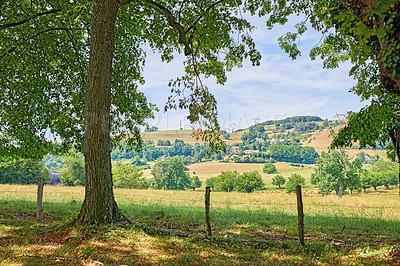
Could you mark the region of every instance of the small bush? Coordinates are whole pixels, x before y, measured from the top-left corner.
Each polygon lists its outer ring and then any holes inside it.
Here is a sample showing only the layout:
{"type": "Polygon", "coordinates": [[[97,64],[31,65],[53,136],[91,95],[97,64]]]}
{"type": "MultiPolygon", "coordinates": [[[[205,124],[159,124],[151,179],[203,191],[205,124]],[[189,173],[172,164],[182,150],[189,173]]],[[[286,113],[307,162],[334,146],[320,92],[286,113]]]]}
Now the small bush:
{"type": "Polygon", "coordinates": [[[235,190],[239,191],[240,192],[245,192],[250,193],[254,191],[255,190],[259,190],[264,189],[264,184],[260,174],[256,171],[252,171],[254,172],[246,172],[240,175],[237,179],[235,183],[235,190]]]}
{"type": "Polygon", "coordinates": [[[268,174],[275,173],[277,171],[276,166],[272,163],[268,163],[266,164],[265,164],[263,168],[263,172],[268,174]]]}
{"type": "Polygon", "coordinates": [[[149,187],[149,183],[146,179],[142,177],[143,174],[140,167],[133,165],[121,165],[113,170],[113,181],[115,187],[122,188],[127,188],[146,189],[149,187]]]}
{"type": "Polygon", "coordinates": [[[286,184],[286,192],[288,193],[292,193],[296,191],[296,186],[298,185],[303,186],[305,183],[305,179],[300,175],[296,174],[292,174],[288,179],[287,183],[286,184]]]}

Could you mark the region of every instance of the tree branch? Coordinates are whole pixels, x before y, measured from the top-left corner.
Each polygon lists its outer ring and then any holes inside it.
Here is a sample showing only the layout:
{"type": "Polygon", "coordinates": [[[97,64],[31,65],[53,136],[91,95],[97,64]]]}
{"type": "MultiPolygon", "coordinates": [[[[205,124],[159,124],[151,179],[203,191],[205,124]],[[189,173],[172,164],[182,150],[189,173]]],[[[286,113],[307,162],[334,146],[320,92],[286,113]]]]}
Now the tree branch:
{"type": "MultiPolygon", "coordinates": [[[[191,43],[187,40],[186,35],[186,33],[183,26],[178,22],[176,21],[174,16],[170,10],[162,5],[154,1],[150,0],[141,0],[141,3],[142,2],[153,8],[165,16],[167,20],[169,25],[177,30],[179,35],[179,39],[178,41],[179,43],[184,45],[185,47],[185,55],[187,56],[193,53],[193,48],[192,50],[191,43]]],[[[122,6],[138,0],[119,0],[119,5],[122,6]]]]}
{"type": "Polygon", "coordinates": [[[192,24],[186,31],[186,33],[193,29],[194,27],[210,10],[217,5],[225,1],[226,0],[221,0],[217,1],[211,5],[200,15],[196,18],[192,24]]]}
{"type": "MultiPolygon", "coordinates": [[[[28,18],[20,21],[18,22],[11,23],[0,25],[0,31],[6,28],[12,27],[16,26],[21,25],[39,17],[44,16],[50,14],[56,13],[61,11],[63,9],[56,9],[48,11],[40,13],[39,13],[28,18]]],[[[1,5],[0,7],[1,9],[1,5]]]]}

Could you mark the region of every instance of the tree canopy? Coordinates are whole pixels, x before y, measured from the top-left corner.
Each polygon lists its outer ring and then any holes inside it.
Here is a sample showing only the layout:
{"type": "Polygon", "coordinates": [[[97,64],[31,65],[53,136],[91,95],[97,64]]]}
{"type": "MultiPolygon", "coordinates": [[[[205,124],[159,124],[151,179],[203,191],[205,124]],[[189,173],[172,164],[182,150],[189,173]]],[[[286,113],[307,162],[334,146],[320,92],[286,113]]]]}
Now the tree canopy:
{"type": "Polygon", "coordinates": [[[311,58],[321,57],[324,61],[324,67],[331,68],[339,67],[339,62],[350,61],[354,66],[349,73],[359,82],[352,90],[357,94],[368,98],[375,88],[370,88],[369,83],[380,83],[389,92],[400,95],[400,22],[400,3],[396,0],[381,1],[355,0],[335,0],[323,1],[319,0],[303,1],[268,1],[258,13],[259,15],[271,14],[267,20],[267,26],[272,27],[277,24],[285,24],[288,20],[290,15],[302,15],[305,19],[295,25],[295,32],[290,32],[279,38],[281,47],[295,60],[301,53],[297,44],[302,34],[307,31],[310,27],[322,33],[321,41],[310,51],[311,58]]]}
{"type": "Polygon", "coordinates": [[[323,152],[320,158],[317,159],[317,166],[314,173],[311,178],[311,183],[318,186],[319,193],[326,195],[334,191],[341,197],[344,191],[348,189],[352,191],[360,189],[360,171],[362,167],[362,161],[358,158],[351,162],[349,160],[345,152],[340,152],[335,150],[331,150],[327,153],[323,152]]]}
{"type": "Polygon", "coordinates": [[[188,168],[184,165],[181,158],[176,156],[164,161],[159,161],[155,163],[151,172],[154,177],[152,186],[157,189],[176,190],[183,190],[186,188],[191,188],[192,183],[188,172],[188,168]]]}

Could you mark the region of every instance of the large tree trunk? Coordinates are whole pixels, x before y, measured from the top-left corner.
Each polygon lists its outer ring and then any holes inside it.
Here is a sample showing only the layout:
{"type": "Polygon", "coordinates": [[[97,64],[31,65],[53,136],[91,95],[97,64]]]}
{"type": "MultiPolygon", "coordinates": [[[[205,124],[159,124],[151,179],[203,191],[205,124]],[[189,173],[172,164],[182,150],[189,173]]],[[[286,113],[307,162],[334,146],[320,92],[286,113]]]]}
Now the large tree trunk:
{"type": "Polygon", "coordinates": [[[85,132],[84,141],[84,149],[86,176],[85,198],[80,212],[76,220],[77,223],[93,224],[98,223],[111,223],[120,221],[124,217],[120,212],[114,198],[111,170],[110,143],[110,119],[112,64],[114,52],[115,27],[118,8],[118,1],[112,0],[95,0],[93,6],[93,14],[90,32],[90,55],[85,100],[84,127],[85,132]]]}

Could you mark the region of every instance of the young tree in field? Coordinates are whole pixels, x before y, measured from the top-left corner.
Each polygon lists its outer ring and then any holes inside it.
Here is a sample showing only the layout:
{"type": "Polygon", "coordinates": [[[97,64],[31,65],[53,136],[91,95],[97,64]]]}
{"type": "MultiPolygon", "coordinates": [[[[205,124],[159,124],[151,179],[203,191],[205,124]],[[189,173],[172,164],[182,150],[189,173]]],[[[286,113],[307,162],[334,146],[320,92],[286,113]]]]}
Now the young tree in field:
{"type": "MultiPolygon", "coordinates": [[[[382,94],[381,97],[377,97],[372,101],[370,105],[362,109],[356,113],[349,113],[348,120],[349,118],[348,124],[335,135],[332,145],[336,147],[343,146],[351,146],[357,140],[361,148],[368,146],[376,148],[378,143],[386,148],[392,160],[400,158],[400,119],[396,112],[400,107],[400,97],[382,94]]],[[[397,184],[400,179],[400,174],[398,169],[394,172],[398,173],[397,180],[397,184]]],[[[375,180],[373,184],[375,189],[379,181],[375,180]]],[[[387,162],[385,163],[392,166],[388,168],[393,169],[393,164],[387,162]]],[[[377,164],[383,164],[383,161],[379,160],[373,163],[381,162],[377,164]]],[[[380,170],[385,171],[384,167],[380,170]]],[[[400,164],[396,167],[399,168],[400,164]]],[[[388,183],[394,183],[392,181],[388,183]]]]}
{"type": "Polygon", "coordinates": [[[266,163],[263,168],[263,172],[268,174],[275,173],[277,171],[276,166],[272,163],[266,163]]]}
{"type": "Polygon", "coordinates": [[[155,163],[151,172],[154,177],[154,182],[153,187],[157,189],[176,190],[183,190],[190,187],[191,183],[188,171],[189,170],[183,163],[180,157],[176,156],[171,158],[166,161],[160,161],[155,163]]]}
{"type": "Polygon", "coordinates": [[[273,185],[278,186],[279,190],[280,189],[282,188],[280,187],[286,183],[286,179],[281,175],[277,175],[272,178],[272,183],[273,185]]]}
{"type": "Polygon", "coordinates": [[[305,180],[301,175],[297,174],[292,174],[288,179],[287,183],[286,181],[286,186],[285,186],[287,194],[288,193],[292,193],[296,191],[296,186],[301,185],[299,186],[304,186],[305,182],[305,180]]]}
{"type": "Polygon", "coordinates": [[[230,192],[235,190],[236,182],[239,176],[239,174],[236,170],[234,171],[222,171],[221,174],[216,177],[214,177],[213,182],[213,189],[216,191],[221,191],[230,192]]]}
{"type": "Polygon", "coordinates": [[[366,192],[367,194],[367,189],[373,187],[374,183],[372,176],[368,171],[364,169],[360,169],[363,171],[360,171],[360,183],[361,187],[365,194],[366,192]]]}
{"type": "Polygon", "coordinates": [[[208,141],[213,150],[222,150],[224,146],[220,138],[215,99],[199,80],[199,74],[215,76],[219,84],[226,81],[225,71],[239,65],[246,58],[250,58],[253,64],[259,64],[260,57],[250,36],[246,32],[252,28],[248,21],[237,16],[238,1],[209,1],[173,2],[121,0],[65,1],[25,1],[0,1],[1,22],[0,27],[0,84],[1,90],[0,105],[1,155],[12,156],[41,157],[47,153],[65,151],[74,146],[84,153],[86,170],[86,189],[84,201],[76,223],[111,223],[125,219],[119,210],[113,195],[110,157],[111,145],[127,137],[127,146],[140,148],[139,125],[146,125],[145,119],[153,117],[154,105],[148,104],[144,95],[137,91],[138,84],[145,82],[140,74],[144,63],[145,54],[139,45],[146,43],[154,50],[160,52],[163,60],[172,61],[174,51],[185,53],[187,75],[171,83],[172,92],[181,95],[180,90],[186,88],[190,95],[174,103],[175,97],[169,99],[166,109],[178,107],[190,110],[188,118],[192,123],[202,123],[206,129],[197,131],[196,136],[208,141]],[[45,134],[50,130],[60,141],[60,145],[53,143],[45,134]],[[224,51],[224,57],[219,56],[219,51],[224,51]]]}
{"type": "Polygon", "coordinates": [[[317,159],[317,167],[315,168],[315,172],[312,176],[311,180],[312,184],[317,185],[320,193],[325,195],[330,193],[334,190],[341,198],[344,191],[348,188],[352,190],[357,190],[361,187],[359,173],[362,167],[362,163],[360,159],[356,159],[350,163],[347,156],[344,152],[340,152],[335,150],[331,150],[327,153],[323,152],[320,158],[317,159]]]}
{"type": "Polygon", "coordinates": [[[137,166],[133,165],[122,165],[112,170],[113,180],[114,186],[118,188],[129,188],[142,189],[146,189],[149,187],[149,183],[146,179],[142,177],[143,173],[141,168],[137,166]]]}
{"type": "Polygon", "coordinates": [[[216,190],[214,188],[214,184],[217,177],[213,177],[206,179],[205,185],[207,186],[205,187],[209,187],[213,190],[212,191],[216,190]]]}
{"type": "Polygon", "coordinates": [[[196,188],[200,188],[202,184],[202,182],[200,181],[198,176],[194,176],[191,178],[191,182],[190,186],[193,190],[194,192],[196,188]]]}
{"type": "Polygon", "coordinates": [[[240,175],[238,177],[235,181],[235,190],[241,192],[251,193],[255,190],[260,190],[264,189],[264,183],[262,179],[260,174],[256,171],[252,171],[254,172],[247,172],[243,173],[240,175]]]}
{"type": "Polygon", "coordinates": [[[60,174],[61,174],[60,178],[64,185],[69,186],[84,186],[85,184],[85,168],[83,158],[73,157],[62,157],[62,162],[64,166],[60,170],[60,174]]]}
{"type": "Polygon", "coordinates": [[[390,185],[397,185],[399,184],[398,180],[399,170],[395,163],[391,161],[381,159],[377,161],[370,167],[369,171],[372,176],[376,179],[376,183],[385,186],[388,190],[390,185]]]}

